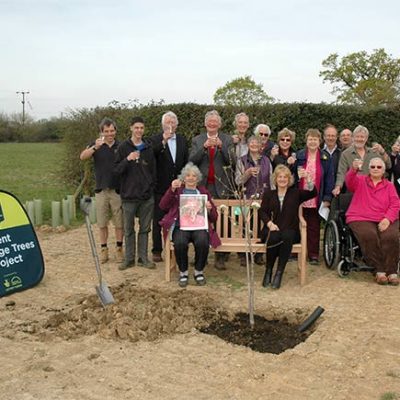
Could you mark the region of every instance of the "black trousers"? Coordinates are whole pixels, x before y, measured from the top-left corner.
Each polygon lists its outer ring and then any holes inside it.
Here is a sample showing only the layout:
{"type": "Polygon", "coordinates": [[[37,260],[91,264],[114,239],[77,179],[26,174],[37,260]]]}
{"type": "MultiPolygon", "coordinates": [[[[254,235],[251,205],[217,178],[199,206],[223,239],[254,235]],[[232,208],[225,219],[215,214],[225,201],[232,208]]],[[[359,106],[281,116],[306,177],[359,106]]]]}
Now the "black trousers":
{"type": "Polygon", "coordinates": [[[191,241],[194,245],[195,251],[195,270],[199,271],[203,271],[207,261],[209,250],[209,235],[206,230],[186,231],[180,230],[179,228],[175,228],[173,232],[172,239],[174,245],[176,260],[180,271],[185,273],[188,269],[188,246],[191,241]]]}
{"type": "Polygon", "coordinates": [[[266,252],[267,256],[266,267],[272,269],[274,265],[277,258],[278,258],[278,265],[277,270],[283,271],[285,268],[291,253],[293,243],[297,240],[299,235],[297,231],[293,230],[288,230],[284,231],[271,231],[268,240],[266,244],[267,248],[266,252]]]}
{"type": "Polygon", "coordinates": [[[164,195],[156,193],[155,196],[154,208],[152,228],[152,241],[153,245],[152,249],[152,253],[161,253],[163,249],[162,242],[162,229],[159,223],[166,213],[158,207],[161,199],[164,195]]]}

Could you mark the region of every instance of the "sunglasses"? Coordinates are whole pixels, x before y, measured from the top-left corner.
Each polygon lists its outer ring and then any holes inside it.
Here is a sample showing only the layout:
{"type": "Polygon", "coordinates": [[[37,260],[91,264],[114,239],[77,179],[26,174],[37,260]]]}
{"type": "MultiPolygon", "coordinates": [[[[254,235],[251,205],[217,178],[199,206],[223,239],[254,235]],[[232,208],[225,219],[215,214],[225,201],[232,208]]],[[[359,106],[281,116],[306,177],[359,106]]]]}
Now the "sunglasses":
{"type": "Polygon", "coordinates": [[[291,139],[289,138],[281,138],[280,141],[285,142],[291,142],[291,139]]]}
{"type": "Polygon", "coordinates": [[[265,133],[263,133],[259,132],[259,135],[262,136],[269,137],[270,135],[271,134],[265,133]]]}
{"type": "Polygon", "coordinates": [[[371,165],[370,168],[373,169],[382,169],[382,165],[371,165]]]}

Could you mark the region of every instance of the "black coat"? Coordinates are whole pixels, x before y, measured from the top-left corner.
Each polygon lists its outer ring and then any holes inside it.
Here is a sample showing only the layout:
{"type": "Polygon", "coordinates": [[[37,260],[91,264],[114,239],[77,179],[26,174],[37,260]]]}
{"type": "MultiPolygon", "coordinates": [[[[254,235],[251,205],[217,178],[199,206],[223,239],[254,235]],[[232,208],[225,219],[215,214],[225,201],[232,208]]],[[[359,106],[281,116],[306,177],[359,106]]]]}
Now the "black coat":
{"type": "Polygon", "coordinates": [[[137,151],[137,149],[130,138],[120,144],[117,150],[116,154],[114,171],[120,178],[121,185],[120,188],[120,193],[121,199],[126,201],[133,200],[149,200],[153,195],[156,182],[155,165],[155,159],[152,147],[148,144],[145,144],[145,148],[140,152],[140,157],[138,161],[134,160],[127,161],[127,156],[132,152],[137,151]]]}
{"type": "Polygon", "coordinates": [[[392,168],[388,171],[390,175],[390,179],[393,175],[393,181],[396,188],[396,190],[400,198],[400,185],[399,181],[400,175],[400,156],[399,154],[395,155],[391,154],[390,159],[391,157],[392,168]]]}
{"type": "Polygon", "coordinates": [[[263,242],[266,240],[268,230],[267,223],[271,221],[278,226],[280,231],[284,231],[291,230],[298,231],[299,227],[299,218],[298,214],[301,203],[314,197],[318,194],[315,185],[312,191],[304,190],[292,187],[288,188],[283,201],[282,209],[281,210],[280,202],[278,197],[277,190],[268,190],[264,193],[259,213],[260,218],[265,224],[261,234],[261,238],[263,242]]]}
{"type": "Polygon", "coordinates": [[[156,168],[157,184],[154,192],[163,195],[169,187],[172,181],[177,178],[184,166],[187,164],[189,155],[187,139],[182,135],[176,133],[176,159],[174,164],[168,145],[163,145],[162,141],[163,139],[163,134],[162,133],[154,135],[150,138],[149,142],[153,148],[156,162],[156,168]]]}

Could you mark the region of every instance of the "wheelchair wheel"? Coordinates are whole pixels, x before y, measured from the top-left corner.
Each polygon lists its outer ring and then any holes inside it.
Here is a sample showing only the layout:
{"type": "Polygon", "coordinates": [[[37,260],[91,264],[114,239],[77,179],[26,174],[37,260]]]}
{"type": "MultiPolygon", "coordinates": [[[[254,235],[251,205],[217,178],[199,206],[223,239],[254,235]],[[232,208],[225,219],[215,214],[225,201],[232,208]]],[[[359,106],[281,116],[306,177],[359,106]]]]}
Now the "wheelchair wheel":
{"type": "Polygon", "coordinates": [[[338,263],[337,268],[337,272],[339,276],[343,278],[344,277],[348,275],[350,271],[349,272],[348,265],[347,261],[343,260],[342,260],[338,263]]]}
{"type": "Polygon", "coordinates": [[[346,249],[344,250],[345,254],[344,253],[346,260],[347,261],[352,264],[354,262],[355,256],[355,250],[353,238],[349,229],[347,236],[346,234],[346,249]]]}
{"type": "Polygon", "coordinates": [[[324,234],[323,249],[323,254],[325,263],[328,268],[332,269],[337,267],[341,256],[340,253],[340,240],[338,228],[337,223],[333,220],[331,220],[326,223],[324,234]]]}

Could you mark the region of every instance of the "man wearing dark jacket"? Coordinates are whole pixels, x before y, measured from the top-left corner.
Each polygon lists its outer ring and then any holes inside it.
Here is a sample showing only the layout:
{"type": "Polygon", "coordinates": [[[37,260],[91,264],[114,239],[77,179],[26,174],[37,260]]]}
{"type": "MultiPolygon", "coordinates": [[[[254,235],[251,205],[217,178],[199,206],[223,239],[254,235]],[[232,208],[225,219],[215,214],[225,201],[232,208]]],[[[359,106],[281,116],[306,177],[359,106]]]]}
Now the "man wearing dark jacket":
{"type": "Polygon", "coordinates": [[[162,116],[161,125],[162,123],[162,133],[152,136],[150,140],[152,145],[156,161],[157,186],[155,189],[155,196],[152,235],[153,244],[152,253],[154,262],[161,262],[162,245],[161,228],[159,223],[166,213],[160,209],[159,205],[160,201],[164,194],[170,186],[172,181],[176,179],[179,174],[188,161],[188,146],[186,138],[182,135],[175,133],[178,125],[178,118],[173,112],[169,111],[162,116]]]}
{"type": "Polygon", "coordinates": [[[154,204],[154,189],[156,181],[156,171],[154,154],[151,146],[142,140],[144,132],[144,120],[140,117],[132,117],[130,125],[131,137],[120,144],[116,153],[115,166],[115,171],[120,177],[121,182],[120,193],[122,204],[124,224],[125,242],[125,261],[120,267],[121,270],[132,267],[135,265],[136,247],[135,218],[137,216],[139,220],[139,228],[137,244],[138,261],[138,265],[147,268],[154,268],[155,264],[148,260],[148,234],[150,230],[154,204]]]}
{"type": "Polygon", "coordinates": [[[335,180],[336,180],[336,176],[338,168],[339,161],[341,153],[341,150],[338,145],[337,141],[338,137],[338,133],[336,127],[333,125],[329,124],[324,128],[323,139],[323,148],[329,155],[332,161],[332,167],[335,180]]]}

